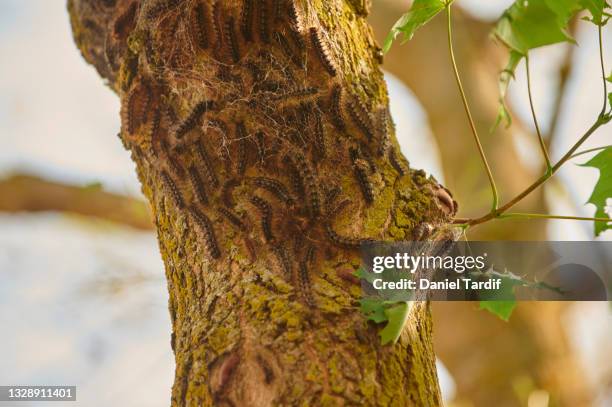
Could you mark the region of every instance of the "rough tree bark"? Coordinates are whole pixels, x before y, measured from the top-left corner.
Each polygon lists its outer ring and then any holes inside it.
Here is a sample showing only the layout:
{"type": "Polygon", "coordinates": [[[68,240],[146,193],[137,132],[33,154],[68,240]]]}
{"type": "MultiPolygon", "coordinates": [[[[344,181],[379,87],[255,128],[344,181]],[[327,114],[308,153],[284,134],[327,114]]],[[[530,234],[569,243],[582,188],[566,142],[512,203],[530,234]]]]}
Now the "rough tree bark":
{"type": "Polygon", "coordinates": [[[72,28],[79,50],[122,99],[122,142],[131,150],[145,196],[151,202],[167,276],[176,368],[171,405],[401,405],[436,406],[441,404],[435,369],[429,305],[416,303],[398,345],[381,347],[374,326],[367,324],[355,307],[360,291],[351,273],[359,266],[358,244],[367,239],[408,240],[422,223],[444,230],[456,206],[447,191],[421,171],[411,170],[399,152],[388,113],[387,91],[378,66],[379,52],[365,19],[367,3],[338,0],[264,1],[128,0],[68,0],[72,28]]]}

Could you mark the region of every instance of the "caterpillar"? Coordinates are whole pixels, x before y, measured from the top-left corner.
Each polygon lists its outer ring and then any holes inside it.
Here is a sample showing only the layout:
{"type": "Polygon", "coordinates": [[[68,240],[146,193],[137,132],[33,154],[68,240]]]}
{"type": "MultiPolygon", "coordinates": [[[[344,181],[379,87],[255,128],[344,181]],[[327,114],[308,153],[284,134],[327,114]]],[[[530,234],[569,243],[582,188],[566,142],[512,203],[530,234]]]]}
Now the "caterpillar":
{"type": "Polygon", "coordinates": [[[226,37],[227,43],[229,47],[230,55],[232,60],[235,64],[239,62],[240,58],[240,50],[237,37],[235,30],[235,22],[233,17],[229,17],[226,23],[226,37]]]}
{"type": "Polygon", "coordinates": [[[351,200],[347,198],[343,200],[339,203],[333,208],[329,208],[326,217],[328,220],[332,220],[347,206],[351,203],[351,200]]]}
{"type": "Polygon", "coordinates": [[[370,239],[351,238],[338,235],[333,229],[330,223],[325,223],[325,230],[328,238],[331,242],[340,247],[348,249],[356,249],[360,248],[362,244],[366,244],[374,241],[370,239]]]}
{"type": "Polygon", "coordinates": [[[194,207],[190,207],[189,211],[192,217],[203,233],[204,235],[205,246],[210,256],[217,260],[221,255],[220,250],[217,242],[214,230],[212,223],[208,217],[203,213],[194,207]]]}
{"type": "Polygon", "coordinates": [[[267,1],[262,1],[259,7],[259,40],[268,45],[270,41],[269,32],[269,18],[268,16],[267,1]]]}
{"type": "Polygon", "coordinates": [[[279,31],[275,31],[274,38],[281,50],[285,56],[287,58],[298,67],[302,67],[303,65],[301,58],[297,55],[296,55],[291,46],[287,40],[284,34],[279,31]]]}
{"type": "Polygon", "coordinates": [[[184,171],[183,167],[179,164],[175,157],[170,153],[169,147],[166,140],[164,139],[160,142],[161,146],[161,147],[172,170],[172,171],[180,177],[184,176],[184,171]]]}
{"type": "Polygon", "coordinates": [[[246,169],[247,161],[247,145],[246,147],[247,139],[247,132],[244,124],[241,120],[240,122],[236,123],[236,134],[238,143],[237,154],[237,172],[239,175],[243,175],[246,169]]]}
{"type": "Polygon", "coordinates": [[[302,19],[298,10],[296,4],[295,0],[290,0],[289,8],[288,12],[291,24],[291,25],[294,30],[299,32],[303,30],[302,19]]]}
{"type": "Polygon", "coordinates": [[[305,194],[305,190],[302,178],[300,177],[299,172],[296,166],[290,161],[288,161],[289,167],[288,175],[290,179],[293,190],[296,195],[301,198],[304,198],[305,194]]]}
{"type": "Polygon", "coordinates": [[[153,98],[153,91],[148,81],[143,81],[142,86],[144,89],[144,94],[143,99],[141,102],[140,111],[138,117],[141,124],[147,123],[148,115],[153,98]]]}
{"type": "Polygon", "coordinates": [[[275,22],[277,22],[281,20],[282,16],[282,8],[283,0],[273,0],[273,8],[272,6],[273,14],[273,18],[275,22]]]}
{"type": "Polygon", "coordinates": [[[221,1],[215,1],[213,5],[212,14],[212,18],[215,37],[215,50],[218,51],[222,45],[223,37],[221,26],[221,1]]]}
{"type": "Polygon", "coordinates": [[[329,50],[320,35],[318,30],[314,27],[311,27],[309,31],[310,39],[313,47],[321,63],[328,73],[332,77],[336,76],[337,72],[332,60],[330,56],[329,50]]]}
{"type": "Polygon", "coordinates": [[[314,248],[311,244],[308,248],[306,256],[300,263],[299,274],[299,287],[304,299],[309,306],[314,306],[315,304],[314,298],[312,294],[311,288],[311,284],[309,272],[309,266],[313,263],[314,259],[314,248]]]}
{"type": "Polygon", "coordinates": [[[373,139],[373,135],[372,124],[369,115],[360,101],[356,100],[353,100],[346,103],[348,112],[350,117],[355,125],[366,137],[369,142],[373,139]]]}
{"type": "Polygon", "coordinates": [[[305,87],[283,93],[275,96],[270,99],[276,101],[284,99],[300,99],[315,95],[318,93],[319,89],[316,87],[305,87]]]}
{"type": "Polygon", "coordinates": [[[190,113],[187,117],[177,128],[175,132],[175,137],[178,139],[182,138],[182,137],[197,126],[203,114],[214,107],[214,101],[205,100],[196,104],[190,113]]]}
{"type": "Polygon", "coordinates": [[[157,151],[155,147],[158,139],[160,135],[162,113],[160,109],[154,109],[153,116],[150,129],[151,147],[151,152],[154,157],[157,157],[157,151]]]}
{"type": "Polygon", "coordinates": [[[232,224],[239,230],[242,231],[246,231],[247,229],[246,225],[244,223],[237,214],[236,214],[232,211],[228,209],[223,207],[219,207],[217,211],[221,214],[232,224]]]}
{"type": "Polygon", "coordinates": [[[210,41],[209,34],[207,31],[209,25],[207,16],[208,11],[205,5],[199,0],[194,9],[194,16],[193,23],[195,30],[195,35],[197,42],[198,46],[202,49],[208,49],[210,41]]]}
{"type": "Polygon", "coordinates": [[[258,131],[255,136],[256,146],[260,164],[264,165],[265,155],[265,135],[262,131],[258,131]]]}
{"type": "Polygon", "coordinates": [[[127,130],[128,135],[132,135],[135,131],[136,126],[133,114],[134,107],[136,98],[135,99],[134,90],[129,90],[125,97],[126,98],[121,105],[121,113],[122,125],[124,125],[127,130]]]}
{"type": "Polygon", "coordinates": [[[350,155],[353,166],[354,174],[357,179],[360,188],[363,196],[365,200],[368,205],[373,203],[374,199],[374,195],[372,186],[368,178],[368,175],[366,170],[360,162],[359,155],[358,151],[354,148],[350,148],[350,155]]]}
{"type": "Polygon", "coordinates": [[[378,122],[379,136],[380,142],[378,152],[379,156],[384,156],[390,148],[391,141],[389,131],[389,118],[388,109],[384,108],[380,108],[378,112],[378,122]]]}
{"type": "Polygon", "coordinates": [[[283,244],[279,244],[272,247],[272,251],[276,256],[284,272],[287,276],[291,276],[293,272],[292,262],[289,256],[285,246],[283,244]]]}
{"type": "Polygon", "coordinates": [[[321,113],[318,109],[314,111],[315,120],[314,137],[315,135],[314,144],[315,150],[317,154],[317,159],[325,158],[327,153],[327,149],[325,135],[325,131],[321,113]]]}
{"type": "Polygon", "coordinates": [[[309,165],[301,153],[296,153],[292,160],[295,167],[298,171],[299,176],[301,179],[309,198],[309,207],[312,218],[317,218],[320,214],[320,207],[319,192],[316,183],[315,177],[309,165]]]}
{"type": "Polygon", "coordinates": [[[176,206],[181,209],[185,206],[183,198],[179,189],[175,182],[172,179],[168,173],[164,170],[162,170],[161,175],[162,181],[171,194],[176,206]]]}
{"type": "Polygon", "coordinates": [[[196,152],[198,157],[202,163],[204,167],[205,171],[205,175],[208,182],[213,188],[218,188],[219,184],[212,162],[206,150],[203,139],[201,137],[196,146],[196,152]]]}
{"type": "Polygon", "coordinates": [[[207,205],[208,201],[207,195],[199,173],[196,167],[192,165],[188,169],[191,182],[195,192],[195,194],[200,203],[207,205]]]}
{"type": "Polygon", "coordinates": [[[336,128],[340,131],[345,131],[346,127],[342,111],[342,89],[339,84],[335,84],[332,88],[331,98],[330,103],[330,113],[332,122],[336,128]]]}
{"type": "Polygon", "coordinates": [[[240,29],[244,39],[248,42],[252,41],[252,28],[253,6],[253,0],[243,0],[241,14],[240,25],[240,29]]]}
{"type": "Polygon", "coordinates": [[[113,33],[115,37],[119,39],[123,39],[127,38],[128,33],[134,28],[136,21],[136,15],[138,7],[138,2],[134,1],[127,8],[122,14],[117,17],[113,26],[113,33]]]}
{"type": "Polygon", "coordinates": [[[397,171],[400,176],[405,176],[406,172],[403,166],[399,160],[397,156],[397,154],[394,148],[390,148],[388,156],[389,156],[389,160],[394,169],[397,171]]]}
{"type": "Polygon", "coordinates": [[[254,206],[258,208],[262,216],[261,221],[261,225],[264,236],[266,242],[274,242],[274,236],[272,232],[272,228],[271,224],[272,218],[272,212],[271,205],[265,200],[257,196],[253,196],[250,201],[254,206]]]}
{"type": "Polygon", "coordinates": [[[263,177],[258,177],[253,179],[253,183],[257,186],[269,192],[282,202],[290,206],[293,205],[294,201],[290,195],[287,189],[281,182],[271,178],[263,177]]]}

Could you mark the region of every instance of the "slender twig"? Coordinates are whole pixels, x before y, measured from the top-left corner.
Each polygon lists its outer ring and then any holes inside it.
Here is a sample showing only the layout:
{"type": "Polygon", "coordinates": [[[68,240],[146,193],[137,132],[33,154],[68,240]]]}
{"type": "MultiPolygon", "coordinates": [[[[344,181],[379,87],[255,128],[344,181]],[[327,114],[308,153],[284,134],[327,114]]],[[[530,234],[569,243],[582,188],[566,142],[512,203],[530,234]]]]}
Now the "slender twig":
{"type": "Polygon", "coordinates": [[[596,121],[560,160],[551,168],[551,172],[543,175],[537,180],[514,198],[504,205],[493,211],[479,218],[468,220],[467,224],[472,226],[483,223],[498,217],[515,205],[549,179],[553,175],[554,175],[565,162],[568,161],[578,148],[600,127],[607,122],[605,117],[600,116],[596,121]]]}
{"type": "Polygon", "coordinates": [[[593,221],[598,222],[612,222],[612,218],[583,217],[575,216],[552,215],[544,214],[520,213],[507,213],[497,217],[500,219],[518,218],[527,219],[549,219],[572,220],[593,221]]]}
{"type": "Polygon", "coordinates": [[[550,158],[541,132],[537,118],[534,106],[532,93],[531,86],[530,67],[529,60],[529,55],[526,53],[525,58],[526,73],[527,81],[528,97],[533,120],[538,138],[541,150],[545,160],[546,166],[546,172],[549,173],[552,167],[550,158]]]}
{"type": "Polygon", "coordinates": [[[603,107],[600,116],[604,116],[606,114],[607,100],[608,95],[607,92],[607,81],[606,77],[605,64],[603,54],[602,26],[600,24],[598,27],[599,55],[600,59],[601,71],[603,83],[603,107]]]}
{"type": "Polygon", "coordinates": [[[454,53],[452,37],[451,12],[451,1],[446,6],[447,15],[448,37],[448,46],[454,74],[459,90],[472,133],[489,180],[491,187],[493,198],[492,211],[496,210],[499,202],[498,194],[494,179],[478,134],[476,128],[463,87],[459,74],[454,53]]]}
{"type": "Polygon", "coordinates": [[[612,145],[605,145],[607,146],[602,146],[589,149],[573,154],[570,158],[571,159],[589,153],[596,151],[603,150],[603,149],[612,148],[612,145]]]}

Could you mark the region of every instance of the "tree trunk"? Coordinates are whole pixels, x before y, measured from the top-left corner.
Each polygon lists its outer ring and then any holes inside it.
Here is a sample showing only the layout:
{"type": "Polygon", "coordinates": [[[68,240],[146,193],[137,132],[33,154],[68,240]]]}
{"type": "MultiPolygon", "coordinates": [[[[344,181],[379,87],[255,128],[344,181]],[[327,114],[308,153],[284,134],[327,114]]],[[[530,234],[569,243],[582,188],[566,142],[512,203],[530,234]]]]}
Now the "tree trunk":
{"type": "Polygon", "coordinates": [[[413,229],[424,223],[444,230],[456,206],[445,190],[421,171],[410,170],[398,148],[388,114],[387,92],[378,66],[379,52],[365,19],[365,3],[338,0],[266,1],[88,0],[68,0],[74,37],[83,55],[122,98],[122,141],[131,151],[146,198],[151,202],[167,276],[176,368],[171,405],[395,405],[436,406],[441,404],[435,369],[430,311],[427,303],[414,304],[400,341],[394,346],[381,347],[375,326],[367,323],[356,307],[361,291],[352,274],[360,265],[359,246],[365,239],[392,240],[411,239],[413,229]]]}

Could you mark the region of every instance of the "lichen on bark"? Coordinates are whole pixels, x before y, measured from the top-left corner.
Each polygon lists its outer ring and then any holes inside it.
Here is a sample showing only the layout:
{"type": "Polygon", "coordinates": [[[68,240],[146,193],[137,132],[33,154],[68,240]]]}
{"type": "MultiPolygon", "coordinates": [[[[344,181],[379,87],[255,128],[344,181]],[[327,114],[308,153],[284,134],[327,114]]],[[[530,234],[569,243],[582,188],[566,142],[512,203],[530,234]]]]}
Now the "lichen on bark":
{"type": "Polygon", "coordinates": [[[121,97],[121,141],[131,151],[144,192],[153,209],[160,249],[166,268],[176,367],[171,405],[404,405],[435,406],[441,404],[435,369],[428,303],[415,304],[401,339],[395,346],[380,346],[376,327],[366,322],[356,307],[361,292],[351,275],[360,265],[359,245],[366,240],[409,240],[417,226],[425,223],[443,229],[456,210],[456,203],[439,199],[441,186],[422,171],[410,169],[399,148],[388,112],[387,90],[379,66],[380,51],[364,18],[369,2],[320,1],[68,0],[75,40],[83,55],[121,97]]]}

